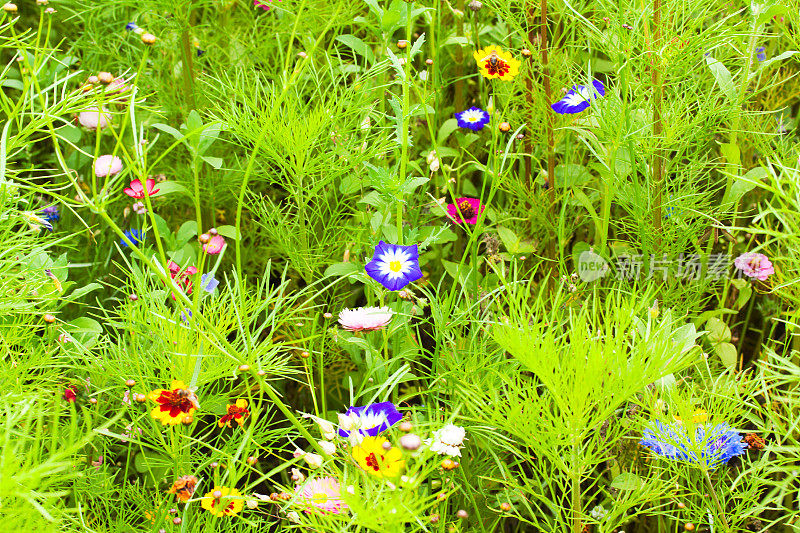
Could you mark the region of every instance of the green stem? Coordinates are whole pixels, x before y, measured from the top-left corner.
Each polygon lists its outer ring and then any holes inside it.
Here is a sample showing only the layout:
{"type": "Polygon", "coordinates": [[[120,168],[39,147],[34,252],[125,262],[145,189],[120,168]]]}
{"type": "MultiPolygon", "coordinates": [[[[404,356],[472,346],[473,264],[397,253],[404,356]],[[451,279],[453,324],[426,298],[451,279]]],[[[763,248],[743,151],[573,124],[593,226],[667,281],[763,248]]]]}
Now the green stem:
{"type": "Polygon", "coordinates": [[[723,509],[715,490],[709,474],[707,469],[703,467],[703,473],[711,495],[716,506],[719,514],[720,519],[727,533],[731,533],[731,529],[728,523],[723,509]]]}

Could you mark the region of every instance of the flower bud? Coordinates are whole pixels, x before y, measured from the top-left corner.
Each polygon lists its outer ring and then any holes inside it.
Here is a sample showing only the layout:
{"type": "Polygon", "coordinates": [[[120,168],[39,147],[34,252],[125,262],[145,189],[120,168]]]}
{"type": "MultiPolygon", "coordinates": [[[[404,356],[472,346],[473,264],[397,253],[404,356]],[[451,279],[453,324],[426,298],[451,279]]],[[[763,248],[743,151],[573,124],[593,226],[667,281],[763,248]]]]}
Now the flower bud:
{"type": "Polygon", "coordinates": [[[407,450],[413,451],[418,449],[421,445],[421,439],[417,434],[409,433],[400,437],[399,441],[402,447],[407,450]]]}
{"type": "Polygon", "coordinates": [[[332,442],[324,440],[321,440],[317,442],[327,455],[331,455],[335,454],[336,450],[336,445],[332,442]]]}
{"type": "Polygon", "coordinates": [[[18,10],[17,5],[13,3],[9,2],[10,3],[5,3],[3,6],[3,10],[7,13],[12,14],[16,14],[18,10]]]}
{"type": "Polygon", "coordinates": [[[476,0],[471,0],[468,5],[469,9],[470,9],[474,12],[476,12],[480,10],[483,6],[483,5],[480,1],[476,0]]]}

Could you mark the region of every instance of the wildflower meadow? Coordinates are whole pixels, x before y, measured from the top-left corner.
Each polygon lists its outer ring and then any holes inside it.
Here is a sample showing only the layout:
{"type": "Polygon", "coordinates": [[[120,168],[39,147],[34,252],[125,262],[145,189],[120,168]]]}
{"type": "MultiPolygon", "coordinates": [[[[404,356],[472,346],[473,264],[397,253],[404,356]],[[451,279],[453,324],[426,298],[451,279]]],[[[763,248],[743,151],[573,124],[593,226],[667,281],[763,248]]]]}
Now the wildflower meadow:
{"type": "Polygon", "coordinates": [[[800,533],[800,4],[793,0],[14,0],[0,11],[0,490],[0,532],[174,533],[217,532],[800,533]]]}

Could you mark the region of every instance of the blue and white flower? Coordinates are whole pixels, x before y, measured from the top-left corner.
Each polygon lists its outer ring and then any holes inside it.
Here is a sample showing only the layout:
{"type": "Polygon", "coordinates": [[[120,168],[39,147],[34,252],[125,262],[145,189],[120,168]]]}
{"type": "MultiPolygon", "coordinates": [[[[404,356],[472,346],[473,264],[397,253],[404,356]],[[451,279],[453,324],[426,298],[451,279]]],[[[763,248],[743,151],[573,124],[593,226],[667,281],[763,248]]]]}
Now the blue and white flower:
{"type": "Polygon", "coordinates": [[[594,80],[591,86],[576,85],[559,101],[555,103],[551,106],[554,111],[560,114],[573,114],[578,113],[588,108],[591,101],[601,96],[605,96],[605,89],[603,83],[598,80],[594,80]]]}
{"type": "Polygon", "coordinates": [[[393,291],[400,290],[410,283],[423,277],[419,264],[419,254],[417,245],[402,246],[390,244],[380,241],[376,247],[373,259],[364,267],[367,273],[387,289],[393,291]]]}
{"type": "Polygon", "coordinates": [[[338,434],[342,437],[350,439],[357,444],[364,437],[369,436],[373,437],[388,429],[402,419],[402,415],[392,402],[382,402],[365,406],[351,407],[344,414],[338,413],[339,423],[338,434]]]}
{"type": "Polygon", "coordinates": [[[469,109],[461,112],[454,115],[457,120],[459,127],[477,131],[481,130],[490,120],[490,114],[487,112],[477,107],[472,107],[469,109]]]}
{"type": "Polygon", "coordinates": [[[201,281],[200,285],[203,290],[210,294],[214,292],[219,285],[219,281],[214,278],[212,274],[206,273],[201,276],[201,281]]]}
{"type": "Polygon", "coordinates": [[[690,437],[683,423],[665,424],[657,420],[651,426],[644,431],[640,444],[650,449],[657,454],[674,460],[687,462],[714,468],[729,461],[732,457],[743,454],[748,446],[742,439],[739,433],[725,423],[713,426],[709,424],[698,424],[695,429],[694,439],[690,437]]]}
{"type": "Polygon", "coordinates": [[[761,47],[756,48],[756,57],[759,62],[762,62],[766,60],[766,58],[765,47],[761,46],[761,47]]]}

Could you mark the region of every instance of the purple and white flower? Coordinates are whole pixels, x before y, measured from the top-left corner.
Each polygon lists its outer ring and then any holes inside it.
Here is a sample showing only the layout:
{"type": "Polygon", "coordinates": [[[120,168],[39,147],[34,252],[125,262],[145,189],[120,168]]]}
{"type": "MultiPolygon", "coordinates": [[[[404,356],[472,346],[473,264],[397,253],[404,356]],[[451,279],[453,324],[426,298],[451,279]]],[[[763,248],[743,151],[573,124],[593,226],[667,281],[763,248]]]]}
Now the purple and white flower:
{"type": "Polygon", "coordinates": [[[387,430],[402,419],[402,415],[392,402],[382,402],[365,406],[351,407],[344,414],[338,413],[339,427],[338,433],[341,437],[350,438],[357,443],[365,436],[376,436],[380,433],[387,430]]]}
{"type": "Polygon", "coordinates": [[[398,291],[410,283],[423,277],[419,264],[419,254],[417,245],[402,246],[390,244],[380,241],[376,247],[373,258],[365,267],[366,273],[390,291],[398,291]]]}
{"type": "Polygon", "coordinates": [[[551,106],[554,111],[560,114],[573,114],[578,113],[588,108],[591,101],[601,96],[605,96],[605,89],[603,83],[598,80],[594,80],[591,86],[576,85],[559,101],[555,103],[551,106]]]}
{"type": "Polygon", "coordinates": [[[454,115],[457,120],[459,127],[477,131],[481,130],[490,120],[490,114],[482,109],[473,106],[469,109],[461,112],[454,115]]]}

